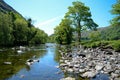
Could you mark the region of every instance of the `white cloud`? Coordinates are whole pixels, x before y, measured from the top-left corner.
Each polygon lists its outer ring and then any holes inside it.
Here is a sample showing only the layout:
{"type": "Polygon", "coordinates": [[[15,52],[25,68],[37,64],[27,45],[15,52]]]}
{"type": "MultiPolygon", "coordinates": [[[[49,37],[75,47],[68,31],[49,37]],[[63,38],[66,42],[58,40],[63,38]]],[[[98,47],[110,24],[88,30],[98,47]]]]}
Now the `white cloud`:
{"type": "Polygon", "coordinates": [[[62,18],[64,17],[62,16],[58,16],[56,17],[55,17],[45,21],[37,23],[38,24],[35,24],[36,27],[43,30],[49,35],[53,34],[55,26],[57,26],[62,18]]]}
{"type": "Polygon", "coordinates": [[[45,21],[37,23],[36,25],[35,23],[35,26],[40,28],[41,27],[45,27],[43,26],[49,25],[53,23],[59,19],[63,17],[62,16],[59,16],[55,17],[45,21]]]}

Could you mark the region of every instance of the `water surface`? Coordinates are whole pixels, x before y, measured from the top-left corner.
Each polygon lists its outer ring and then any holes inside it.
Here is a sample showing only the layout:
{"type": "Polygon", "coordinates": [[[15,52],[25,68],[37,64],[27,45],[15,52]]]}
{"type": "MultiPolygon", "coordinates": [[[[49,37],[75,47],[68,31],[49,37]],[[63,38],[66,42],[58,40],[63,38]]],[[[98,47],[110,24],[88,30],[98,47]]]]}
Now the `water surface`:
{"type": "Polygon", "coordinates": [[[11,50],[1,51],[0,54],[0,76],[1,74],[0,80],[59,80],[64,77],[63,73],[58,74],[56,73],[60,71],[60,69],[56,69],[58,68],[54,67],[60,64],[55,60],[56,58],[55,59],[56,53],[55,55],[56,50],[55,45],[51,44],[47,44],[47,48],[45,45],[41,45],[36,47],[31,47],[31,50],[27,51],[25,51],[22,53],[18,54],[17,51],[18,50],[13,50],[9,49],[11,50]],[[34,59],[32,58],[34,57],[32,56],[36,56],[36,58],[33,58],[39,60],[39,62],[36,62],[29,66],[25,64],[27,59],[34,59]],[[13,63],[9,65],[7,64],[2,64],[5,62],[11,62],[13,63]]]}

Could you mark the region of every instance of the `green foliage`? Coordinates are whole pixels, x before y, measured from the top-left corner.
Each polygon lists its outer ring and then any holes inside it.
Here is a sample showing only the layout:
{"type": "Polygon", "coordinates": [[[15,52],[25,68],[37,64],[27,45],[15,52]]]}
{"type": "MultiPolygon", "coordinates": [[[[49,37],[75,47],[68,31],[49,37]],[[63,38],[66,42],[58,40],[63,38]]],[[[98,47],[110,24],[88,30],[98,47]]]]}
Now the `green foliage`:
{"type": "Polygon", "coordinates": [[[0,12],[0,45],[4,46],[2,45],[7,46],[8,44],[11,45],[12,44],[14,39],[13,36],[11,36],[13,29],[12,30],[13,24],[12,26],[11,18],[8,14],[4,14],[0,12]]]}
{"type": "Polygon", "coordinates": [[[49,36],[47,40],[48,43],[55,43],[55,34],[53,34],[49,36]]]}
{"type": "Polygon", "coordinates": [[[27,24],[24,20],[17,18],[14,23],[15,26],[12,28],[14,29],[13,34],[15,38],[15,39],[14,43],[16,44],[20,43],[18,44],[22,44],[22,43],[27,41],[27,33],[28,29],[27,24]]]}
{"type": "Polygon", "coordinates": [[[60,22],[59,27],[58,25],[55,29],[55,40],[58,42],[56,43],[63,44],[70,44],[72,40],[72,29],[70,25],[71,25],[71,20],[67,19],[63,19],[61,23],[60,22]]]}
{"type": "Polygon", "coordinates": [[[120,25],[120,0],[117,0],[116,5],[115,3],[112,7],[111,13],[114,15],[117,15],[111,20],[111,24],[114,26],[118,25],[116,26],[120,25]]]}
{"type": "Polygon", "coordinates": [[[112,48],[116,51],[120,51],[120,40],[116,41],[112,41],[111,44],[108,45],[112,46],[112,48]]]}
{"type": "Polygon", "coordinates": [[[47,38],[47,34],[43,31],[34,27],[32,24],[32,19],[27,19],[29,20],[24,19],[20,14],[14,12],[10,12],[6,13],[0,12],[0,46],[14,46],[25,45],[29,45],[31,43],[38,44],[45,43],[47,38]]]}
{"type": "Polygon", "coordinates": [[[36,29],[36,36],[35,34],[34,38],[31,38],[33,39],[29,42],[32,44],[38,44],[45,43],[47,40],[48,36],[44,31],[40,30],[37,28],[36,29]]]}
{"type": "Polygon", "coordinates": [[[106,30],[101,31],[101,36],[102,40],[119,40],[120,38],[119,34],[120,36],[120,27],[118,26],[111,26],[105,29],[106,30]]]}
{"type": "Polygon", "coordinates": [[[91,19],[91,15],[89,7],[85,6],[82,2],[78,1],[74,2],[73,1],[73,6],[71,6],[68,8],[68,12],[66,13],[65,18],[72,20],[73,27],[75,28],[77,33],[78,33],[78,40],[80,43],[81,35],[81,31],[86,30],[84,29],[89,29],[96,30],[96,26],[97,27],[99,26],[91,19]]]}
{"type": "Polygon", "coordinates": [[[101,36],[100,32],[96,31],[92,31],[89,35],[90,40],[93,41],[97,41],[101,40],[101,36]]]}

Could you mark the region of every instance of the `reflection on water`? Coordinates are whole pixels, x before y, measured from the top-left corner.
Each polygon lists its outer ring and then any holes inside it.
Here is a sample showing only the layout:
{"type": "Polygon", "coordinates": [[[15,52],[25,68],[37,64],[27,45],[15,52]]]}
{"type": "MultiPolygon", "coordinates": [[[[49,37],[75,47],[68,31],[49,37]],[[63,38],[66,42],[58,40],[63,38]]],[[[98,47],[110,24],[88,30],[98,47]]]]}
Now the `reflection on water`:
{"type": "Polygon", "coordinates": [[[55,46],[50,44],[47,44],[47,46],[43,45],[31,47],[27,50],[26,50],[22,53],[18,54],[17,51],[17,50],[8,49],[5,51],[1,51],[0,54],[0,80],[58,80],[62,78],[63,77],[64,77],[62,73],[60,74],[55,74],[61,70],[54,67],[58,65],[58,64],[54,59],[55,50],[55,46]],[[35,55],[35,58],[40,60],[40,62],[36,62],[29,66],[25,64],[27,59],[32,59],[35,55]],[[6,62],[11,62],[11,64],[3,64],[6,62]]]}
{"type": "MultiPolygon", "coordinates": [[[[56,47],[55,44],[52,44],[48,43],[50,44],[35,46],[31,47],[27,47],[27,49],[26,49],[22,52],[20,51],[18,52],[19,49],[15,48],[17,49],[9,49],[2,51],[0,51],[0,80],[59,80],[64,77],[68,77],[69,76],[77,78],[75,79],[78,80],[86,80],[88,79],[83,79],[77,76],[80,74],[77,75],[77,74],[62,73],[61,70],[56,68],[55,66],[59,65],[60,55],[59,50],[58,52],[59,48],[60,47],[56,47]],[[25,64],[28,59],[37,59],[41,62],[35,62],[31,65],[30,66],[25,64]],[[5,64],[5,62],[9,62],[12,64],[5,64]],[[59,72],[61,72],[60,74],[56,74],[59,72]]],[[[62,49],[64,48],[61,49],[65,50],[69,51],[70,50],[66,48],[62,49]]]]}

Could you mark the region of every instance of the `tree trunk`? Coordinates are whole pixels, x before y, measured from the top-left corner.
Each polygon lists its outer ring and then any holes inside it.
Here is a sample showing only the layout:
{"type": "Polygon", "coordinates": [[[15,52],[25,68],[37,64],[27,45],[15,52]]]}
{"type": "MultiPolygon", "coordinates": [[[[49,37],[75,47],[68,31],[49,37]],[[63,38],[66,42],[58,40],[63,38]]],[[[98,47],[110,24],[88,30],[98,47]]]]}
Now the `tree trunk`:
{"type": "Polygon", "coordinates": [[[81,39],[81,28],[80,21],[78,21],[78,32],[77,30],[78,34],[78,41],[80,45],[81,39]]]}

